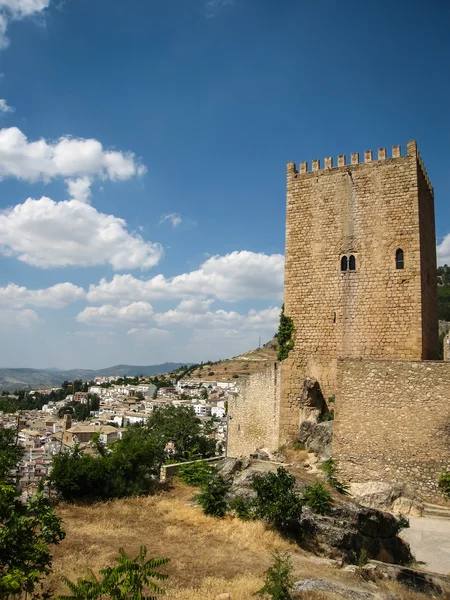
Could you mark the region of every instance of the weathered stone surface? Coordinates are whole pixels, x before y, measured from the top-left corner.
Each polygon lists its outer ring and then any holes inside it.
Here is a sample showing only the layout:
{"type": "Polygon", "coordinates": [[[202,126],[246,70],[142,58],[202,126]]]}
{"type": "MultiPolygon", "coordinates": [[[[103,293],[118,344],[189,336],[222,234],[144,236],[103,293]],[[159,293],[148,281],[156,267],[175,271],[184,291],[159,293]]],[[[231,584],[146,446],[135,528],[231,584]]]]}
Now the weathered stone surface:
{"type": "Polygon", "coordinates": [[[333,430],[333,457],[337,459],[344,479],[352,483],[365,483],[378,480],[393,484],[406,484],[413,489],[419,500],[443,505],[447,504],[438,486],[439,473],[450,469],[450,362],[363,360],[339,360],[338,365],[339,393],[336,399],[336,411],[333,430]]]}
{"type": "Polygon", "coordinates": [[[243,465],[242,464],[242,460],[237,458],[226,458],[222,467],[219,472],[222,477],[227,478],[234,473],[241,470],[243,465]]]}
{"type": "Polygon", "coordinates": [[[398,514],[417,516],[421,516],[423,511],[423,504],[419,502],[415,493],[409,486],[402,484],[396,484],[380,481],[369,481],[365,483],[354,483],[350,485],[350,491],[353,498],[359,503],[365,506],[391,511],[398,514]]]}
{"type": "MultiPolygon", "coordinates": [[[[293,524],[293,534],[301,546],[314,553],[336,560],[341,563],[358,563],[362,556],[399,564],[408,564],[412,559],[408,545],[397,535],[398,529],[397,521],[393,515],[345,501],[336,501],[329,515],[323,516],[316,514],[305,505],[299,523],[299,527],[293,524]]],[[[252,462],[250,466],[241,472],[235,472],[232,476],[232,487],[229,496],[239,496],[254,497],[252,485],[256,477],[276,471],[279,466],[269,462],[252,462]]],[[[309,483],[299,479],[296,486],[300,495],[309,483]]]]}
{"type": "Polygon", "coordinates": [[[340,502],[334,506],[329,515],[324,516],[313,513],[308,507],[304,507],[300,522],[305,533],[304,544],[308,549],[345,562],[357,563],[364,557],[402,564],[409,564],[412,559],[409,547],[398,535],[398,526],[395,517],[387,513],[348,502],[340,502]]]}
{"type": "Polygon", "coordinates": [[[436,597],[432,594],[442,594],[450,591],[450,576],[443,575],[429,572],[425,572],[420,570],[393,564],[387,564],[379,561],[371,560],[363,569],[369,570],[373,573],[378,573],[392,580],[403,584],[415,590],[430,595],[427,597],[436,597]]]}
{"type": "Polygon", "coordinates": [[[376,598],[382,598],[377,594],[367,591],[358,590],[351,587],[336,583],[320,578],[310,578],[295,583],[293,587],[294,593],[300,593],[317,591],[324,592],[328,594],[333,594],[333,597],[344,598],[350,600],[373,600],[376,598]]]}
{"type": "Polygon", "coordinates": [[[325,460],[331,457],[332,447],[333,421],[318,423],[312,420],[308,420],[301,423],[298,440],[305,445],[305,449],[316,454],[325,460]]]}

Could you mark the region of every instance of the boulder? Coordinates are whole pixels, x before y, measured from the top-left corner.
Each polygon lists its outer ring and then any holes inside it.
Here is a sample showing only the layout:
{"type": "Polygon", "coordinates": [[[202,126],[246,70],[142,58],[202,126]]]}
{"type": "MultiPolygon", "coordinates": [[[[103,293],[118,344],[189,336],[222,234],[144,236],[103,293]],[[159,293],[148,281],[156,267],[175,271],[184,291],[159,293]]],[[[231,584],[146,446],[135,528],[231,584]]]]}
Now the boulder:
{"type": "Polygon", "coordinates": [[[312,420],[307,421],[303,421],[300,427],[298,438],[298,441],[302,443],[307,451],[314,453],[324,460],[331,458],[333,426],[333,422],[329,421],[318,423],[312,420]]]}
{"type": "Polygon", "coordinates": [[[351,494],[357,502],[365,506],[391,511],[400,514],[415,516],[422,516],[423,510],[423,505],[419,500],[413,490],[403,484],[399,484],[376,481],[370,481],[363,483],[352,483],[350,487],[351,494]]]}
{"type": "Polygon", "coordinates": [[[333,597],[351,600],[372,600],[381,597],[369,591],[359,590],[340,583],[340,584],[319,578],[311,578],[296,582],[293,586],[293,592],[302,594],[298,597],[303,597],[303,592],[324,592],[328,594],[333,594],[333,597]]]}
{"type": "Polygon", "coordinates": [[[398,535],[399,527],[396,519],[393,515],[346,501],[341,501],[334,506],[328,515],[319,515],[315,513],[308,507],[304,507],[301,515],[300,522],[303,533],[301,545],[311,551],[339,560],[343,563],[358,564],[367,559],[374,559],[402,565],[409,564],[413,558],[408,544],[403,541],[398,535]]]}

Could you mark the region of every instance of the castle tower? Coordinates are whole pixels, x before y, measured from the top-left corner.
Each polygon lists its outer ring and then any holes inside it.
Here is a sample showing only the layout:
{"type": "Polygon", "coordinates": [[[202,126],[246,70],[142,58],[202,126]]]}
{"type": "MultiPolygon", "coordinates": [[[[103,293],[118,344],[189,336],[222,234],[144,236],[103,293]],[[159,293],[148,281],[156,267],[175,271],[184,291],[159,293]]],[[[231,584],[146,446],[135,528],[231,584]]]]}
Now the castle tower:
{"type": "Polygon", "coordinates": [[[283,364],[280,422],[280,440],[294,436],[299,430],[299,402],[305,377],[312,377],[318,380],[326,398],[336,393],[337,358],[350,358],[398,360],[419,360],[436,359],[438,355],[438,334],[434,205],[433,190],[415,143],[407,143],[407,154],[402,157],[399,145],[393,147],[391,159],[387,157],[385,149],[380,149],[376,161],[371,150],[364,153],[364,162],[360,162],[358,153],[352,154],[348,165],[345,156],[339,156],[336,168],[331,157],[325,159],[325,166],[322,170],[319,159],[312,161],[312,171],[305,162],[297,169],[293,162],[287,164],[287,214],[285,268],[285,314],[293,319],[296,332],[294,347],[283,364]]]}

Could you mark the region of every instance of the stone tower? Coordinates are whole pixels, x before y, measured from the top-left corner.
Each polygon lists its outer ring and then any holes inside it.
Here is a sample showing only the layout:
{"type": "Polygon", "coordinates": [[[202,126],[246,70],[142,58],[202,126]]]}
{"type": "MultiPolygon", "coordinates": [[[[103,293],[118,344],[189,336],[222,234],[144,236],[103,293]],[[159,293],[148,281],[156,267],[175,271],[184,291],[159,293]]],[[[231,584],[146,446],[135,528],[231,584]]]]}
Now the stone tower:
{"type": "Polygon", "coordinates": [[[371,150],[364,153],[364,162],[360,163],[358,153],[352,154],[348,165],[345,156],[339,156],[336,168],[331,158],[326,158],[323,170],[319,160],[312,160],[312,171],[304,161],[297,170],[294,163],[287,164],[287,210],[285,276],[285,314],[292,317],[296,331],[294,347],[283,364],[280,419],[280,441],[296,435],[299,424],[299,405],[305,376],[317,379],[326,398],[336,393],[337,358],[350,358],[396,360],[432,360],[438,357],[438,333],[434,204],[433,191],[415,142],[407,143],[407,154],[403,157],[399,146],[393,146],[391,159],[387,157],[385,149],[379,149],[376,161],[371,150]]]}

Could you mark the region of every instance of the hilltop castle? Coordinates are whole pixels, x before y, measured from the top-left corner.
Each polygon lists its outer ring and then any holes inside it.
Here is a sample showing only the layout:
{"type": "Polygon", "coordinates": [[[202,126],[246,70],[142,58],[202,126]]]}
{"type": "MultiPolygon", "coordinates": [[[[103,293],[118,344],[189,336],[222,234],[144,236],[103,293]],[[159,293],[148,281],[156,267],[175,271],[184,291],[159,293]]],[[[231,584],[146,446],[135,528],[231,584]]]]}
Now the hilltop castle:
{"type": "Polygon", "coordinates": [[[438,501],[437,478],[439,472],[450,467],[450,364],[438,361],[438,329],[436,275],[436,250],[433,189],[414,141],[407,143],[407,154],[402,156],[400,146],[393,146],[391,157],[381,148],[375,161],[371,150],[364,153],[364,162],[360,162],[358,153],[352,154],[348,165],[345,155],[339,156],[335,168],[332,158],[326,158],[323,170],[319,160],[314,160],[310,171],[306,162],[287,165],[287,205],[285,271],[285,314],[292,318],[295,330],[294,346],[287,359],[263,373],[251,376],[242,382],[240,393],[230,405],[229,455],[247,454],[259,447],[275,448],[296,437],[302,420],[310,414],[304,404],[311,404],[304,382],[317,381],[324,398],[336,396],[336,416],[333,435],[333,456],[339,460],[345,476],[351,481],[387,480],[413,483],[423,496],[438,501]]]}

